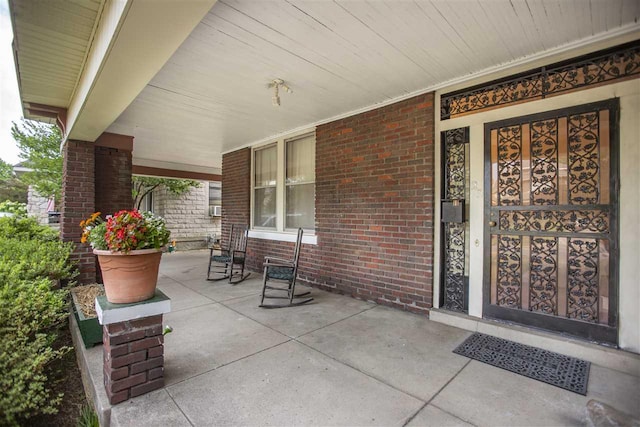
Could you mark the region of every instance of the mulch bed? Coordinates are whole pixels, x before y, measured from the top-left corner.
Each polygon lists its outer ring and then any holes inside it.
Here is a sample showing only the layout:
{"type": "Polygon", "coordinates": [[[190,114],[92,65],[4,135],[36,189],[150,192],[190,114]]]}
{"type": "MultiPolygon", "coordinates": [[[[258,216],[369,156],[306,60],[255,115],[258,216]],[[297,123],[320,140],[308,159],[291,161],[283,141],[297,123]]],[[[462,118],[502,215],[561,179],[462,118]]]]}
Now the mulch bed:
{"type": "MultiPolygon", "coordinates": [[[[76,427],[80,413],[81,408],[88,404],[76,358],[75,350],[71,349],[57,365],[53,366],[54,371],[57,372],[53,389],[54,394],[63,393],[64,395],[58,414],[52,415],[45,415],[28,420],[28,425],[35,427],[48,427],[52,426],[61,427],[76,427]]],[[[73,347],[70,329],[68,326],[62,328],[59,339],[57,344],[65,346],[73,347]]]]}
{"type": "Polygon", "coordinates": [[[95,298],[100,295],[105,295],[103,285],[95,284],[91,284],[89,285],[85,285],[73,288],[71,291],[75,294],[78,305],[86,318],[92,318],[97,316],[95,309],[95,298]]]}

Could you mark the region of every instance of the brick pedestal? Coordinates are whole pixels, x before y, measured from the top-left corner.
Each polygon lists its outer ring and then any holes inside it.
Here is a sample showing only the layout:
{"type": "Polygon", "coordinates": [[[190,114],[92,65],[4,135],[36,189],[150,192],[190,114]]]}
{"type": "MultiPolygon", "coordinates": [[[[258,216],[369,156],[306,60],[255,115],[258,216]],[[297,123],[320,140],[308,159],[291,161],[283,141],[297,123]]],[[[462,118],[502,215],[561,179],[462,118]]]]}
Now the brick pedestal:
{"type": "Polygon", "coordinates": [[[111,404],[119,403],[136,396],[164,387],[163,365],[164,359],[164,351],[162,329],[162,314],[137,320],[115,323],[103,326],[104,385],[111,404]]]}
{"type": "Polygon", "coordinates": [[[169,299],[157,290],[153,299],[136,304],[109,304],[104,297],[97,297],[96,306],[100,322],[103,326],[103,361],[104,383],[107,395],[111,404],[116,404],[160,388],[164,387],[164,356],[163,313],[169,312],[169,299]]]}

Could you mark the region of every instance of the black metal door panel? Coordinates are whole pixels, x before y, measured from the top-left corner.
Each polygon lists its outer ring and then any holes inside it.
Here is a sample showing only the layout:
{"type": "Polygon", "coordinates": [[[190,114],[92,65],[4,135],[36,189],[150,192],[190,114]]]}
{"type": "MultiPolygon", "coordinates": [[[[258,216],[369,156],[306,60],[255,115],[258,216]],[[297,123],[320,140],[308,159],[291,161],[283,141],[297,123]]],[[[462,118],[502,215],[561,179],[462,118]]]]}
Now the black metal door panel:
{"type": "Polygon", "coordinates": [[[467,265],[468,223],[466,219],[466,202],[468,187],[467,183],[469,128],[465,127],[443,131],[441,135],[442,170],[441,231],[441,255],[442,265],[440,306],[447,309],[462,312],[468,312],[468,280],[467,265]]]}
{"type": "Polygon", "coordinates": [[[485,189],[485,237],[484,316],[506,320],[567,333],[596,341],[617,343],[617,242],[617,186],[618,178],[617,145],[618,99],[485,124],[485,189]]]}

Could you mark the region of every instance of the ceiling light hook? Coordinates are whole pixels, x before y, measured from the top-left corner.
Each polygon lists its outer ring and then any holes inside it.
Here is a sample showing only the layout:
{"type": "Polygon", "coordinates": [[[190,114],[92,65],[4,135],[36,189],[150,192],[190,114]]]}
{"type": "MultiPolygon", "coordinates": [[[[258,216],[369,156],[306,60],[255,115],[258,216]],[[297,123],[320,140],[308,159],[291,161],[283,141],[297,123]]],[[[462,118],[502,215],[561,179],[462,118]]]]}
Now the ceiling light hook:
{"type": "Polygon", "coordinates": [[[276,78],[269,83],[268,88],[274,88],[274,93],[272,99],[272,106],[280,106],[280,101],[279,92],[280,88],[284,89],[286,92],[290,93],[294,92],[286,85],[283,79],[276,78]]]}

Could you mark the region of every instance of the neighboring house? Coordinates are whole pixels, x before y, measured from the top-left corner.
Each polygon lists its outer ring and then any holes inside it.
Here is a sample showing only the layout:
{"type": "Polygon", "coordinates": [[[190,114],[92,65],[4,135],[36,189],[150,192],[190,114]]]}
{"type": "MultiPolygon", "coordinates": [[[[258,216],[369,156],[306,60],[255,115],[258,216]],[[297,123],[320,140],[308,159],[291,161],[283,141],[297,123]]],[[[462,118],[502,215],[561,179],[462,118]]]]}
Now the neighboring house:
{"type": "Polygon", "coordinates": [[[178,250],[203,249],[221,237],[221,215],[220,211],[221,199],[221,191],[220,182],[201,181],[200,187],[192,188],[185,194],[178,196],[172,194],[165,189],[156,190],[144,199],[141,209],[151,211],[165,218],[168,228],[171,232],[171,240],[176,242],[178,250]]]}
{"type": "MultiPolygon", "coordinates": [[[[44,225],[55,224],[59,224],[59,214],[55,209],[55,201],[51,198],[39,194],[31,184],[28,188],[27,197],[27,212],[29,216],[36,217],[39,223],[44,225]]],[[[31,169],[26,167],[21,163],[18,163],[12,168],[18,177],[23,173],[31,171],[31,169]]]]}
{"type": "MultiPolygon", "coordinates": [[[[524,326],[509,334],[531,336],[537,327],[554,332],[558,343],[567,335],[640,353],[639,173],[640,57],[640,9],[634,1],[566,2],[454,2],[271,2],[268,7],[257,1],[217,2],[108,2],[92,11],[83,9],[82,19],[94,23],[74,32],[74,48],[54,41],[53,33],[64,41],[73,23],[75,3],[59,9],[51,3],[10,1],[14,29],[22,99],[27,117],[56,119],[66,134],[62,234],[66,240],[79,241],[78,222],[97,206],[128,207],[127,193],[132,173],[222,181],[222,230],[226,237],[233,222],[250,225],[247,261],[250,269],[260,271],[265,254],[290,254],[297,226],[306,229],[299,274],[309,284],[475,329],[479,319],[496,327],[509,322],[524,326]],[[38,81],[79,82],[47,89],[38,81]],[[43,28],[44,17],[56,17],[61,27],[43,28]],[[41,40],[53,40],[40,59],[41,40]]],[[[79,246],[75,255],[81,261],[81,281],[91,281],[95,266],[88,249],[79,246]]]]}

